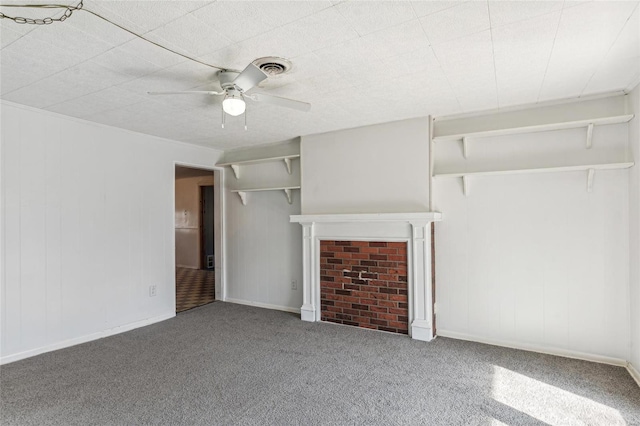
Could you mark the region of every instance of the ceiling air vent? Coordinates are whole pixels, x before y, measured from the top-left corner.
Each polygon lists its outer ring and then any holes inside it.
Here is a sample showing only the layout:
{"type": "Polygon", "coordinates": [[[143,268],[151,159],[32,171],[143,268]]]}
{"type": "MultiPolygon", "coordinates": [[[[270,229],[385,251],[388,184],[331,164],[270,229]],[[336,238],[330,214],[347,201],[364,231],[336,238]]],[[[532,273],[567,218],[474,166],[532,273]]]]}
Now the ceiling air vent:
{"type": "Polygon", "coordinates": [[[253,63],[270,77],[281,75],[289,71],[292,65],[290,61],[286,59],[278,57],[262,57],[264,58],[259,58],[253,61],[253,63]]]}

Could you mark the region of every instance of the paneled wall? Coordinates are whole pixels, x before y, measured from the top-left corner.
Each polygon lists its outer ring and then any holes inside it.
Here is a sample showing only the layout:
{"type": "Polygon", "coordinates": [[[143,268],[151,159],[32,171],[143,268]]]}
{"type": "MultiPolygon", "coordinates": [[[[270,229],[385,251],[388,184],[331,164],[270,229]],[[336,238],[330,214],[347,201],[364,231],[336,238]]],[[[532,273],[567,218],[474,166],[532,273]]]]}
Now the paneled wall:
{"type": "Polygon", "coordinates": [[[218,160],[220,152],[82,121],[3,102],[1,111],[2,131],[2,221],[1,349],[2,363],[170,317],[175,314],[174,273],[174,162],[211,167],[218,160]],[[150,285],[156,285],[157,296],[149,297],[150,285]]]}
{"type": "MultiPolygon", "coordinates": [[[[443,213],[443,221],[436,225],[436,273],[439,335],[462,338],[621,363],[629,357],[629,170],[596,171],[592,193],[587,192],[587,171],[496,176],[472,178],[469,182],[468,196],[463,195],[461,179],[436,179],[434,187],[435,209],[443,213]]],[[[593,148],[586,150],[586,128],[496,137],[469,141],[469,158],[464,161],[460,142],[437,142],[435,152],[436,170],[443,172],[460,168],[463,162],[470,170],[521,168],[628,161],[628,123],[594,128],[593,148]]]]}
{"type": "MultiPolygon", "coordinates": [[[[288,203],[284,191],[247,192],[247,205],[243,205],[237,193],[231,193],[232,189],[244,189],[300,185],[300,160],[292,160],[292,175],[288,174],[283,161],[268,162],[241,166],[239,180],[227,167],[225,178],[227,284],[226,301],[247,304],[295,312],[299,312],[302,302],[302,233],[300,224],[289,222],[289,216],[300,214],[300,190],[292,190],[292,204],[288,203]],[[294,280],[296,289],[291,287],[294,280]]],[[[225,161],[230,158],[237,159],[263,158],[281,155],[283,147],[277,145],[266,148],[261,148],[254,153],[250,149],[237,152],[225,153],[225,161]]],[[[286,154],[299,152],[299,145],[297,141],[286,143],[286,154]]]]}

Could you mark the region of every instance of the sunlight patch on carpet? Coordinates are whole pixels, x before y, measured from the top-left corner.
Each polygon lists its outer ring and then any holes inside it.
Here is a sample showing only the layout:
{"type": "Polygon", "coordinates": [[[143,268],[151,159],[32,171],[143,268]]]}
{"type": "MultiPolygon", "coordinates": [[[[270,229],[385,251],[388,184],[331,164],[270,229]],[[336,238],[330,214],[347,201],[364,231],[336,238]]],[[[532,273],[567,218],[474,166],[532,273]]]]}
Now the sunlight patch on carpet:
{"type": "Polygon", "coordinates": [[[492,396],[494,400],[548,424],[579,425],[589,424],[616,425],[628,425],[619,411],[610,407],[587,398],[515,372],[505,368],[493,365],[492,396]]]}

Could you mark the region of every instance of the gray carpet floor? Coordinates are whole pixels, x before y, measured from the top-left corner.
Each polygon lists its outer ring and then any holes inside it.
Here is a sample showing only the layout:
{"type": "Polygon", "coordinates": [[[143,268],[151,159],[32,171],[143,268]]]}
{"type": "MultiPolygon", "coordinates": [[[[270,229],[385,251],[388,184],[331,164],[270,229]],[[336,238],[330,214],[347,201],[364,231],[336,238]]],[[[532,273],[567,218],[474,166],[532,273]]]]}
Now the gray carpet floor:
{"type": "Polygon", "coordinates": [[[305,323],[292,314],[218,302],[179,314],[176,318],[126,333],[5,365],[0,368],[1,425],[130,425],[137,424],[306,425],[327,424],[530,425],[555,424],[640,425],[640,389],[623,368],[450,339],[440,338],[430,343],[415,341],[408,337],[324,323],[305,323]]]}

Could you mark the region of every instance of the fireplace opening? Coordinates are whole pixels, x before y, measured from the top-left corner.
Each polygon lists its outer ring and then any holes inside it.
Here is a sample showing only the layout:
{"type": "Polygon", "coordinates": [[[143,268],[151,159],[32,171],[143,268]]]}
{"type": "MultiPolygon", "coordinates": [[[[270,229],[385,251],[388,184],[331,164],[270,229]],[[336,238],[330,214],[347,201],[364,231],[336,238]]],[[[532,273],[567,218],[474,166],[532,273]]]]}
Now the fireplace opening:
{"type": "Polygon", "coordinates": [[[408,334],[407,242],[377,241],[350,241],[320,240],[320,288],[321,320],[336,323],[403,334],[408,334]]]}

